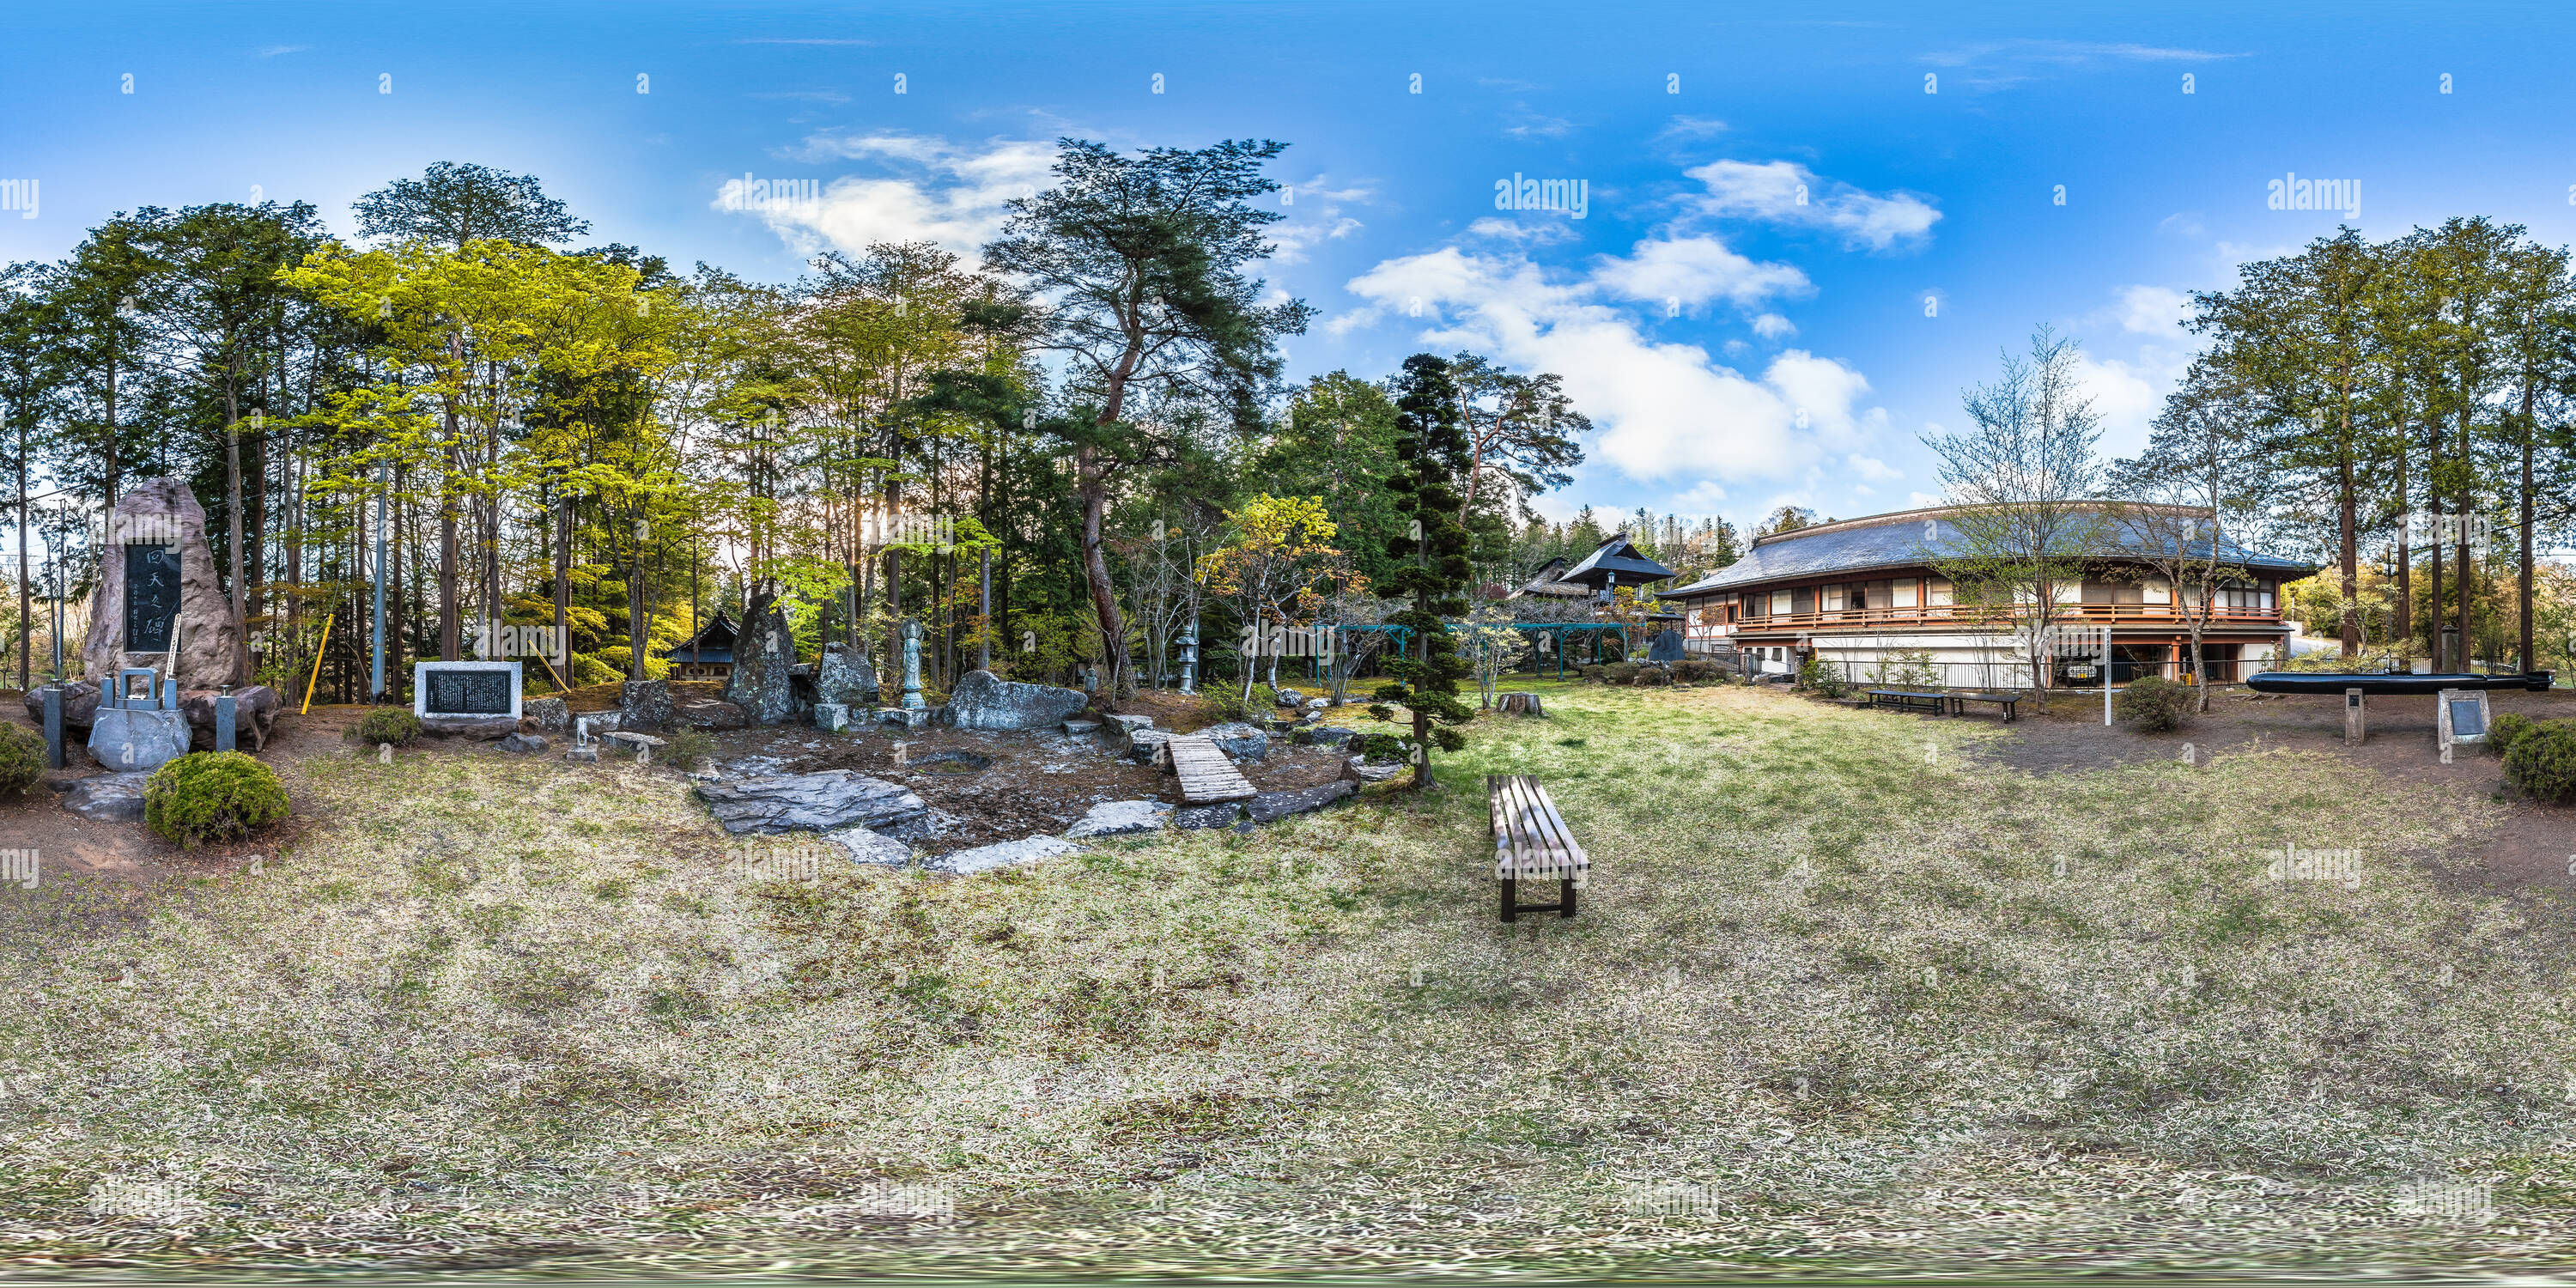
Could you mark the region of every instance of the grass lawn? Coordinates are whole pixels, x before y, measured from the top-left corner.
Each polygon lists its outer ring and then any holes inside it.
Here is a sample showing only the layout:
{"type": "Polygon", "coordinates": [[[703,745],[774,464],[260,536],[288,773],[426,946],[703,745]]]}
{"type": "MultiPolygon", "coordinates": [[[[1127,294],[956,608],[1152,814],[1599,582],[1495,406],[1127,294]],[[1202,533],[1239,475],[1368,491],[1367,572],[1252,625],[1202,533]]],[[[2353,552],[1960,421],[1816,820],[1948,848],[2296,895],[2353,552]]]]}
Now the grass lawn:
{"type": "Polygon", "coordinates": [[[616,1272],[1380,1269],[1997,1273],[2113,1266],[2538,1264],[2564,1254],[2576,1196],[2567,906],[2554,891],[2494,892],[2452,870],[2502,807],[2316,755],[2280,751],[2032,776],[1977,754],[1996,726],[1841,709],[1745,687],[1646,691],[1540,683],[1550,719],[1482,718],[1430,797],[1366,800],[1257,831],[1114,843],[1031,868],[955,880],[834,865],[800,881],[810,846],[730,846],[671,775],[471,756],[306,761],[321,818],[293,853],[254,872],[137,892],[102,882],[0,890],[0,1257],[25,1265],[510,1267],[616,1272]],[[1595,858],[1581,917],[1495,922],[1482,775],[1537,772],[1595,858]],[[2358,853],[2357,884],[2266,876],[2282,847],[2358,853]]]}

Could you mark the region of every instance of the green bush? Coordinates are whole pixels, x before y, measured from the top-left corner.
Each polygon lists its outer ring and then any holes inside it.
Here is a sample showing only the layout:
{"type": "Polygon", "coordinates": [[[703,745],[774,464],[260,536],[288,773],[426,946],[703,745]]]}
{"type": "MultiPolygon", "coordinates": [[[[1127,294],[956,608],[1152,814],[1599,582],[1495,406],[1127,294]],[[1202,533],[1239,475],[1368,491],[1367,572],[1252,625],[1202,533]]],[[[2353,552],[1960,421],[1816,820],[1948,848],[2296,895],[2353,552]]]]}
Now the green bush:
{"type": "Polygon", "coordinates": [[[1623,661],[1609,664],[1603,668],[1603,679],[1609,683],[1619,685],[1633,684],[1636,680],[1641,668],[1633,663],[1623,661]]]}
{"type": "Polygon", "coordinates": [[[580,688],[616,682],[624,677],[624,671],[589,655],[575,655],[571,661],[569,681],[580,688]]]}
{"type": "Polygon", "coordinates": [[[15,725],[0,725],[0,792],[15,792],[21,794],[40,780],[46,769],[46,745],[42,736],[31,730],[15,725]]]}
{"type": "Polygon", "coordinates": [[[2535,724],[2515,737],[2503,760],[2506,781],[2533,799],[2553,804],[2576,804],[2576,721],[2554,720],[2535,724]]]}
{"type": "Polygon", "coordinates": [[[701,759],[711,758],[716,750],[715,740],[707,733],[694,728],[679,728],[665,735],[664,746],[657,758],[660,762],[692,770],[701,759]]]}
{"type": "Polygon", "coordinates": [[[1672,685],[1674,678],[1672,672],[1665,667],[1650,665],[1639,667],[1632,682],[1641,687],[1660,687],[1672,685]]]}
{"type": "Polygon", "coordinates": [[[191,848],[206,841],[236,839],[288,815],[289,802],[275,771],[248,755],[236,751],[187,754],[164,764],[145,783],[145,823],[155,832],[177,844],[191,848]]]}
{"type": "Polygon", "coordinates": [[[411,711],[402,707],[382,706],[372,710],[351,729],[348,736],[369,747],[384,743],[400,746],[407,745],[423,733],[422,721],[411,711]]]}
{"type": "Polygon", "coordinates": [[[2487,743],[2495,755],[2501,757],[2508,753],[2512,744],[2535,727],[2537,723],[2529,717],[2518,713],[2508,712],[2495,717],[2487,736],[2487,743]]]}
{"type": "Polygon", "coordinates": [[[1853,686],[1844,678],[1841,667],[1812,658],[1801,665],[1798,684],[1828,698],[1840,698],[1848,694],[1853,686]]]}
{"type": "Polygon", "coordinates": [[[2114,704],[2117,714],[2143,732],[2165,732],[2179,728],[2193,716],[2197,692],[2191,687],[2158,677],[2150,676],[2134,680],[2115,695],[2114,704]]]}

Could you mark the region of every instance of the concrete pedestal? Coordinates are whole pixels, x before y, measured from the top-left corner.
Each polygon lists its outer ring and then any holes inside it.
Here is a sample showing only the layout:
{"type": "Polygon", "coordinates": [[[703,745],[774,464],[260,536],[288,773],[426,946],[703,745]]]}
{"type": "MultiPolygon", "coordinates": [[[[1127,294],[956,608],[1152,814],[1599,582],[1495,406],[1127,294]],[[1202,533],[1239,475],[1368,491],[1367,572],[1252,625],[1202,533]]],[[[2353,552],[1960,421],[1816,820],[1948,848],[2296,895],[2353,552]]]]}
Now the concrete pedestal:
{"type": "Polygon", "coordinates": [[[2363,744],[2366,738],[2364,696],[2363,690],[2357,687],[2345,689],[2345,738],[2348,745],[2357,746],[2363,744]]]}

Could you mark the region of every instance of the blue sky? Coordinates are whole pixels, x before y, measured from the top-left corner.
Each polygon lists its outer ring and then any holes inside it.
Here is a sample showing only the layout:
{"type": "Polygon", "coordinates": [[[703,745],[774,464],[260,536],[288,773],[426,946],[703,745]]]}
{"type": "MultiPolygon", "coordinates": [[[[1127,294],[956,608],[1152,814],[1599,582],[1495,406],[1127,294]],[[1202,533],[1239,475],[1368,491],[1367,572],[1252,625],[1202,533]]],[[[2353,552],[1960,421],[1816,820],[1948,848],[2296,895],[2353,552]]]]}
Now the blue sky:
{"type": "Polygon", "coordinates": [[[1959,395],[2042,322],[2082,339],[2112,452],[2132,450],[2192,347],[2177,325],[2187,292],[2226,285],[2235,266],[2329,233],[2343,212],[2268,210],[2265,183],[2289,174],[2359,183],[2354,223],[2376,238],[2459,213],[2521,222],[2553,245],[2576,241],[2576,154],[2563,139],[2576,91],[2560,64],[2576,21],[2548,5],[2157,5],[2151,13],[2066,5],[965,4],[927,5],[36,5],[10,0],[0,58],[0,178],[39,181],[36,217],[0,211],[0,259],[54,258],[112,210],[262,197],[311,200],[343,231],[352,197],[444,158],[538,174],[606,239],[782,280],[815,248],[924,236],[970,252],[1068,134],[1134,147],[1268,136],[1293,145],[1273,174],[1293,187],[1268,280],[1321,310],[1313,331],[1286,346],[1290,373],[1387,374],[1411,351],[1476,348],[1516,369],[1556,371],[1597,427],[1575,485],[1540,502],[1753,518],[1786,501],[1845,517],[1919,505],[1940,491],[1919,434],[1960,424],[1959,395]],[[1583,182],[1584,213],[1495,209],[1495,181],[1516,175],[1583,182]],[[727,210],[723,185],[744,175],[815,184],[810,208],[727,210]]]}

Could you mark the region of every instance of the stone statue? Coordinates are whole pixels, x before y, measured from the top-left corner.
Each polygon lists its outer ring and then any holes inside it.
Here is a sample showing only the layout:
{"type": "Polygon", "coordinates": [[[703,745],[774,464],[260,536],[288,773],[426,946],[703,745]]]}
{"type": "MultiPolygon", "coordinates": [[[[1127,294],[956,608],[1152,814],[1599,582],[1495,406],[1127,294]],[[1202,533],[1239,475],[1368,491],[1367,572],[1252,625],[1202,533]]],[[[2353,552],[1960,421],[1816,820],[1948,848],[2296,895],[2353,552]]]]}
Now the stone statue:
{"type": "Polygon", "coordinates": [[[901,704],[905,710],[920,710],[926,707],[922,695],[920,658],[923,629],[917,620],[908,619],[902,624],[901,637],[903,650],[904,676],[901,704]]]}

